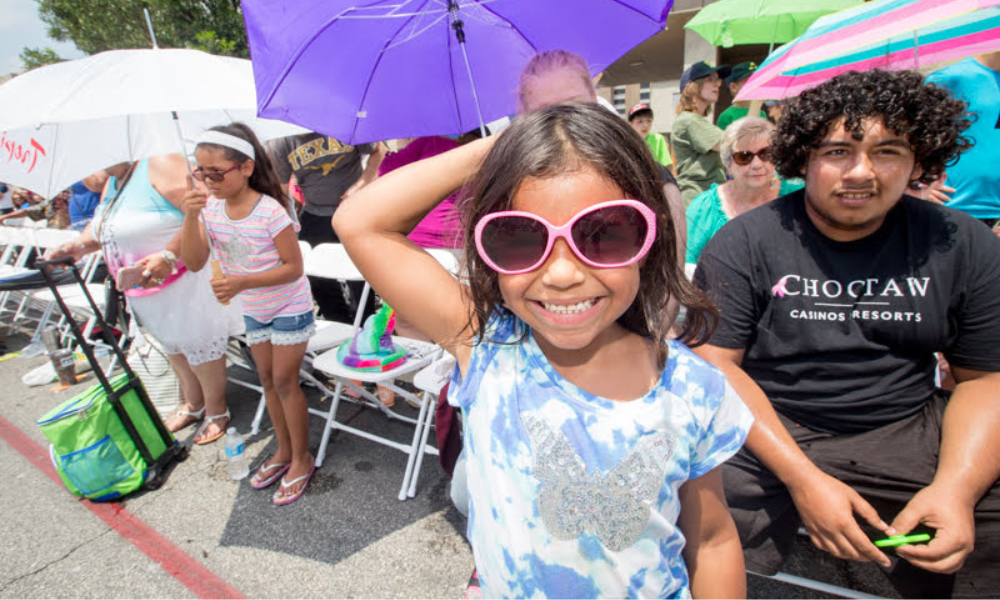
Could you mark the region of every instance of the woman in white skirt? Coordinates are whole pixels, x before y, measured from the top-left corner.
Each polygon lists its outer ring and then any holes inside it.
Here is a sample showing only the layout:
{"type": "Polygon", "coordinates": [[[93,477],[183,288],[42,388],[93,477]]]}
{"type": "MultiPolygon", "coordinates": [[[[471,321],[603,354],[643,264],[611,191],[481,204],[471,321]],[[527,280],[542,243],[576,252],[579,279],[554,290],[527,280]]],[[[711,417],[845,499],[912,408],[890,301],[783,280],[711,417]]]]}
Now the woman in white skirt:
{"type": "Polygon", "coordinates": [[[131,271],[130,287],[124,292],[131,310],[140,328],[161,343],[180,382],[184,403],[166,422],[168,429],[173,432],[203,420],[194,440],[198,445],[215,441],[224,435],[230,419],[225,397],[226,377],[224,356],[229,333],[239,327],[241,313],[238,306],[222,306],[214,297],[208,280],[210,272],[189,272],[178,259],[180,231],[184,216],[179,207],[188,187],[187,168],[180,154],[159,156],[133,163],[122,163],[106,169],[109,177],[102,200],[93,220],[76,240],[49,252],[52,257],[73,256],[77,259],[89,252],[102,248],[111,276],[124,281],[131,271]]]}

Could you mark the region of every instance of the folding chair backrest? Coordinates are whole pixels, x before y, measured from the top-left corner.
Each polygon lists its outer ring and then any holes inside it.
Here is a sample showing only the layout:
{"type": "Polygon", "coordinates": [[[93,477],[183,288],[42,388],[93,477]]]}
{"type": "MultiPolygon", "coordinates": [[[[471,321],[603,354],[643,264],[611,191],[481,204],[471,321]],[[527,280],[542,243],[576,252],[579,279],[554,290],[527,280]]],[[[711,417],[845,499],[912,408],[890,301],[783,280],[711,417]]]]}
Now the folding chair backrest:
{"type": "Polygon", "coordinates": [[[458,250],[454,250],[434,248],[427,248],[426,251],[433,257],[453,275],[458,277],[461,266],[461,257],[462,251],[458,250]]]}
{"type": "Polygon", "coordinates": [[[32,232],[18,227],[0,226],[0,244],[3,248],[2,256],[0,254],[0,265],[10,265],[20,267],[24,266],[28,256],[31,252],[33,239],[32,232]]]}
{"type": "Polygon", "coordinates": [[[315,245],[304,258],[304,269],[306,274],[310,276],[347,281],[364,281],[364,278],[352,262],[342,244],[330,243],[315,245]]]}
{"type": "Polygon", "coordinates": [[[57,247],[65,243],[71,242],[79,237],[80,233],[73,230],[63,230],[46,228],[44,229],[38,229],[33,231],[34,237],[34,245],[39,248],[46,249],[57,247]]]}

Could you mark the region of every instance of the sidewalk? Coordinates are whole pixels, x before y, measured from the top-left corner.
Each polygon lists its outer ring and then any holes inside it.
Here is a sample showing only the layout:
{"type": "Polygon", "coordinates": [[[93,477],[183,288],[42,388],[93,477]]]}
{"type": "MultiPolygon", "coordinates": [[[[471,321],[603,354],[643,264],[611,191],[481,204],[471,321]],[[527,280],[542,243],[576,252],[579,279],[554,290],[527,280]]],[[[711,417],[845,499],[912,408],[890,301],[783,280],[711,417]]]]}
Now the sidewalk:
{"type": "MultiPolygon", "coordinates": [[[[204,597],[301,598],[462,598],[474,563],[463,534],[465,522],[446,497],[446,479],[433,456],[425,459],[416,497],[400,503],[396,498],[407,458],[402,453],[346,433],[333,433],[327,459],[301,500],[284,508],[270,505],[270,491],[254,491],[246,481],[229,480],[221,443],[192,447],[189,458],[176,466],[161,490],[137,493],[118,503],[91,504],[72,497],[38,467],[48,468],[47,443],[34,422],[52,407],[96,383],[93,374],[70,390],[51,393],[51,386],[27,387],[19,380],[24,373],[48,360],[45,356],[29,359],[0,357],[0,478],[8,484],[0,488],[0,500],[6,518],[0,520],[0,598],[191,598],[204,597]]],[[[785,571],[873,594],[895,595],[873,567],[833,560],[801,540],[785,571]]],[[[343,404],[340,419],[405,441],[410,431],[407,425],[387,422],[380,414],[343,404]]],[[[748,591],[751,598],[824,598],[837,597],[750,575],[748,591]]],[[[231,384],[227,390],[234,427],[247,434],[258,401],[252,391],[231,384]]],[[[275,449],[266,417],[260,435],[246,439],[252,468],[275,449]]],[[[311,419],[310,443],[315,452],[322,432],[320,419],[311,419]]],[[[6,343],[15,352],[27,342],[22,336],[10,336],[6,343]]],[[[194,427],[179,432],[178,440],[190,445],[194,427]]],[[[305,387],[310,402],[318,402],[319,394],[305,387]]]]}
{"type": "MultiPolygon", "coordinates": [[[[270,492],[253,490],[246,481],[229,480],[220,442],[191,448],[190,458],[176,466],[161,490],[134,494],[123,502],[95,505],[110,515],[111,526],[37,468],[10,441],[10,426],[0,441],[0,500],[6,516],[0,524],[0,597],[183,598],[223,596],[227,586],[245,597],[463,598],[473,562],[463,535],[464,521],[447,501],[444,476],[433,456],[425,460],[417,496],[402,503],[396,499],[405,464],[405,454],[350,435],[334,432],[326,460],[302,499],[284,508],[270,505],[270,492]],[[164,539],[159,546],[135,526],[144,523],[164,539]],[[191,559],[204,566],[212,575],[188,576],[191,559]],[[156,555],[159,564],[139,548],[156,555]]],[[[0,431],[5,421],[47,454],[47,443],[33,422],[50,408],[96,383],[93,375],[69,390],[51,393],[51,386],[27,387],[19,380],[26,371],[48,360],[45,356],[31,359],[11,358],[0,362],[0,431]]],[[[231,385],[227,391],[235,427],[247,433],[258,401],[252,391],[231,385]]],[[[358,426],[405,437],[406,426],[348,404],[342,411],[342,419],[353,418],[358,426]]],[[[252,467],[274,452],[273,438],[266,418],[260,435],[246,440],[252,467]]],[[[322,430],[320,419],[311,419],[311,446],[317,448],[322,430]]],[[[14,335],[6,341],[13,351],[24,345],[25,339],[14,335]]],[[[181,443],[190,443],[194,427],[178,432],[181,443]]],[[[306,389],[310,401],[319,401],[317,392],[306,389]]]]}

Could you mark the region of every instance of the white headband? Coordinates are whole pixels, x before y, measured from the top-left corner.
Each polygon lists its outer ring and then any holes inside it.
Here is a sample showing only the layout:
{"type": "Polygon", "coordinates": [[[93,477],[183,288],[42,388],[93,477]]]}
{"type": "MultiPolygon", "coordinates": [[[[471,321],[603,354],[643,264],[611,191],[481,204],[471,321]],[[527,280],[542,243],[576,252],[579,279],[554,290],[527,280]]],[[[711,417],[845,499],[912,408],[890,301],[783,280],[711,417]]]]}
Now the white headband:
{"type": "Polygon", "coordinates": [[[238,137],[216,130],[206,130],[198,138],[197,144],[204,144],[202,143],[217,145],[233,149],[242,153],[251,159],[255,159],[255,153],[252,144],[238,137]]]}

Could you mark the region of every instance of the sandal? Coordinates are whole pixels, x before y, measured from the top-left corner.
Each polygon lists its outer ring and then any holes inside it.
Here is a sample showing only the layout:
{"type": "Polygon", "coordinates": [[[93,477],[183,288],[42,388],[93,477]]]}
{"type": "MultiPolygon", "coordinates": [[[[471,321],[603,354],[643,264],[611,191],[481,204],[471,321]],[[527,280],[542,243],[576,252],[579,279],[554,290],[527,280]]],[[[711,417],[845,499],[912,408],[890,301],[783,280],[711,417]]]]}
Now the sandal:
{"type": "MultiPolygon", "coordinates": [[[[227,408],[224,413],[217,415],[205,417],[203,423],[195,437],[204,432],[211,423],[216,420],[225,418],[227,421],[227,425],[230,418],[230,412],[227,408]]],[[[224,436],[226,431],[226,427],[220,427],[217,433],[210,437],[199,439],[201,440],[195,439],[194,443],[200,445],[208,444],[217,440],[224,436]]]]}
{"type": "Polygon", "coordinates": [[[178,409],[165,420],[168,422],[178,417],[190,417],[192,420],[186,422],[181,426],[174,429],[167,428],[172,434],[202,420],[205,413],[205,409],[204,405],[202,409],[195,411],[191,411],[178,409]]]}
{"type": "Polygon", "coordinates": [[[271,485],[286,473],[290,467],[290,463],[273,463],[269,464],[265,461],[258,469],[255,474],[251,477],[250,482],[251,487],[255,489],[263,489],[271,485]],[[266,474],[271,471],[271,474],[266,474]]]}
{"type": "Polygon", "coordinates": [[[276,506],[286,505],[296,501],[303,495],[316,469],[315,460],[313,465],[308,473],[293,480],[287,483],[282,476],[279,486],[275,491],[272,497],[272,503],[276,506]],[[302,486],[296,491],[290,494],[286,495],[285,490],[304,480],[302,486]]]}

